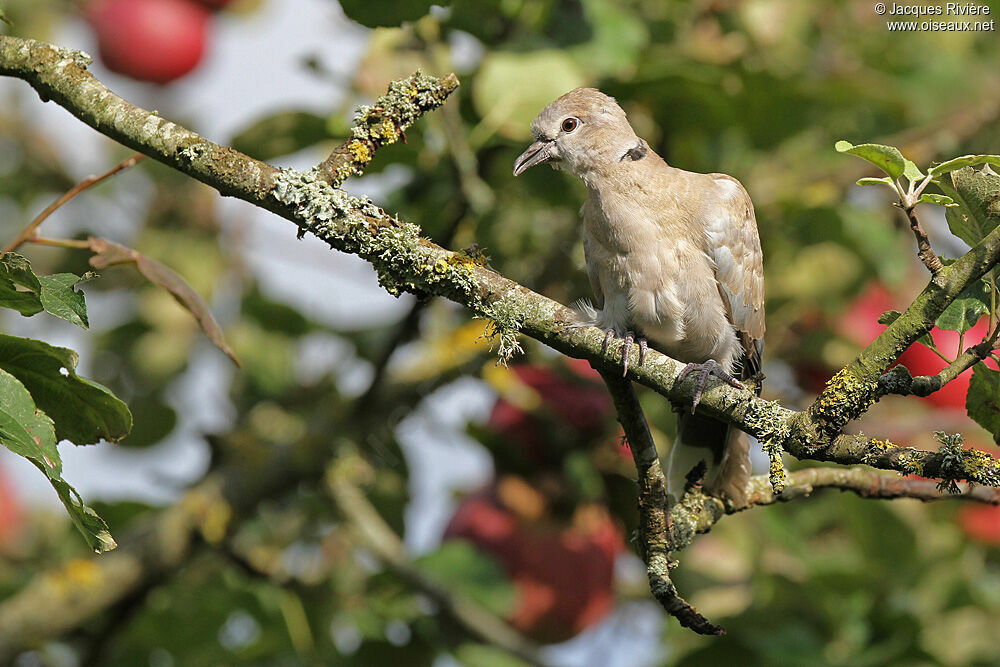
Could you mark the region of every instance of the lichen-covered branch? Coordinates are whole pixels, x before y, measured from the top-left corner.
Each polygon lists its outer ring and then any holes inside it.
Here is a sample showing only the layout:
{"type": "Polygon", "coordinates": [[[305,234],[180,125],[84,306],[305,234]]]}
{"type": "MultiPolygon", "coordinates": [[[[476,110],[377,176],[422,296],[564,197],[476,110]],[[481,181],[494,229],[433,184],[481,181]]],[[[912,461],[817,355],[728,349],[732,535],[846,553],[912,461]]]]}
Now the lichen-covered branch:
{"type": "Polygon", "coordinates": [[[815,490],[832,489],[854,493],[864,498],[879,499],[914,499],[926,502],[953,499],[962,499],[1000,506],[1000,489],[967,484],[959,485],[954,492],[940,488],[940,484],[932,480],[908,478],[884,474],[866,467],[816,467],[799,470],[788,474],[784,489],[780,494],[774,493],[767,475],[753,476],[748,485],[748,504],[744,507],[726,506],[718,499],[697,490],[687,493],[682,502],[671,508],[672,542],[675,551],[688,546],[696,534],[706,532],[724,516],[755,507],[787,502],[809,497],[815,490]]]}
{"type": "Polygon", "coordinates": [[[375,151],[382,146],[405,140],[405,131],[423,114],[440,106],[460,84],[454,73],[441,78],[429,76],[418,71],[409,77],[391,82],[386,94],[378,99],[374,104],[361,107],[351,129],[351,138],[333,150],[331,154],[318,168],[318,177],[334,187],[339,187],[349,176],[361,174],[373,158],[375,151]]]}
{"type": "MultiPolygon", "coordinates": [[[[0,74],[23,78],[45,99],[52,99],[98,131],[218,189],[222,194],[235,196],[281,215],[339,250],[354,253],[371,262],[388,292],[444,296],[470,308],[476,315],[492,319],[508,346],[518,331],[572,357],[603,363],[620,353],[620,348],[602,351],[603,333],[594,327],[580,327],[575,312],[488,269],[481,257],[448,251],[421,237],[416,226],[397,220],[364,199],[351,197],[323,180],[316,171],[309,173],[278,169],[215,143],[118,97],[85,70],[89,59],[84,54],[21,38],[0,36],[0,74]]],[[[842,427],[865,411],[876,398],[879,376],[906,348],[929,330],[938,316],[961,291],[1000,261],[1000,230],[995,229],[965,255],[936,275],[906,311],[834,378],[806,412],[794,412],[746,392],[712,381],[698,408],[801,458],[852,464],[861,463],[929,476],[943,470],[979,484],[996,484],[1000,477],[1000,463],[988,455],[970,452],[958,466],[944,465],[941,454],[900,447],[877,439],[840,435],[842,427]]],[[[675,360],[651,350],[640,367],[635,349],[628,376],[679,404],[690,403],[690,388],[681,389],[675,381],[682,366],[675,360]]]]}
{"type": "MultiPolygon", "coordinates": [[[[273,212],[339,250],[352,253],[370,261],[388,292],[443,296],[466,306],[477,316],[489,318],[504,350],[514,350],[519,332],[570,356],[586,359],[602,368],[620,354],[620,348],[603,351],[603,331],[579,325],[575,312],[490,270],[480,256],[447,250],[421,237],[419,229],[386,213],[366,199],[351,197],[330,183],[341,183],[343,174],[368,164],[360,146],[373,150],[390,138],[385,119],[400,119],[395,127],[438,105],[457,82],[451,77],[421,80],[429,92],[437,84],[438,92],[412,94],[404,87],[383,98],[378,114],[363,112],[358,127],[367,129],[371,144],[361,142],[313,171],[281,170],[213,142],[118,97],[86,71],[89,56],[31,40],[0,36],[0,74],[28,81],[44,101],[53,100],[98,131],[221,191],[273,212]]],[[[781,448],[798,457],[847,464],[864,464],[898,472],[1000,487],[1000,462],[985,453],[950,445],[937,452],[912,449],[867,436],[841,434],[843,427],[865,411],[878,396],[878,379],[899,355],[932,327],[939,314],[967,287],[1000,261],[1000,231],[998,227],[960,259],[939,271],[908,309],[850,364],[836,374],[808,411],[796,412],[714,381],[701,399],[700,410],[732,424],[774,448],[781,448]]],[[[647,509],[650,533],[662,534],[673,518],[669,547],[649,557],[663,577],[651,581],[658,599],[670,601],[668,611],[698,624],[666,577],[670,550],[683,546],[708,517],[721,517],[728,509],[695,489],[667,514],[662,501],[651,502],[647,509]]],[[[650,387],[676,404],[690,404],[692,387],[679,387],[680,363],[651,349],[640,367],[638,351],[633,349],[628,378],[650,387]]],[[[637,458],[647,499],[665,493],[654,449],[644,445],[637,458]]],[[[817,484],[796,485],[792,474],[779,500],[800,496],[817,484]]],[[[0,607],[0,621],[9,604],[20,604],[11,598],[0,607]]],[[[761,488],[758,505],[773,492],[761,488]]],[[[706,631],[716,627],[704,620],[706,631]]]]}
{"type": "Polygon", "coordinates": [[[937,391],[977,363],[987,358],[995,345],[995,341],[985,340],[980,343],[966,350],[937,374],[926,376],[912,376],[904,366],[895,366],[878,379],[878,395],[892,394],[925,397],[937,391]]]}
{"type": "Polygon", "coordinates": [[[671,551],[673,544],[672,529],[666,483],[657,451],[640,404],[630,381],[620,376],[617,366],[595,366],[606,384],[616,407],[617,417],[625,432],[638,474],[639,548],[647,569],[650,589],[655,599],[684,626],[700,634],[713,635],[725,634],[723,628],[710,622],[680,596],[668,573],[672,566],[671,551]]]}

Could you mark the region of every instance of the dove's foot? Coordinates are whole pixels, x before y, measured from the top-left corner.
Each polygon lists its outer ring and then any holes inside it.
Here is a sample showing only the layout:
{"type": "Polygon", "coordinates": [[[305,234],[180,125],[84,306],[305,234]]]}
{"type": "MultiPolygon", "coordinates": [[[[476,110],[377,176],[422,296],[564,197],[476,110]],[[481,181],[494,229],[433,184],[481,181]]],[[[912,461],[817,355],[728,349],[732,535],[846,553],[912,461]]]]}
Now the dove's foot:
{"type": "MultiPolygon", "coordinates": [[[[631,351],[632,345],[637,342],[639,346],[639,366],[643,366],[648,348],[648,343],[646,338],[641,336],[637,336],[634,332],[628,331],[623,339],[622,354],[622,363],[623,377],[626,375],[629,367],[629,358],[631,351]]],[[[602,354],[606,355],[611,341],[616,336],[616,332],[612,329],[607,329],[602,348],[602,354]]]]}
{"type": "Polygon", "coordinates": [[[678,376],[677,382],[682,382],[687,376],[693,372],[698,372],[698,378],[695,392],[692,399],[691,413],[694,414],[696,408],[700,401],[709,375],[714,375],[723,381],[737,388],[744,389],[745,387],[741,382],[727,372],[713,359],[710,359],[702,363],[688,363],[678,376]]]}

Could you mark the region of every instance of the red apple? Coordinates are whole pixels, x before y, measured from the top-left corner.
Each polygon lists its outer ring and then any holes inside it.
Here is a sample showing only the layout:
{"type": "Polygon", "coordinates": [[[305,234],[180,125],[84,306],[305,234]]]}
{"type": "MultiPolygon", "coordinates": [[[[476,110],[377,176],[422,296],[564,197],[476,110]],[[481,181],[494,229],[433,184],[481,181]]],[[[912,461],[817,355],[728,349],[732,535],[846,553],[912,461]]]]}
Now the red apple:
{"type": "Polygon", "coordinates": [[[996,546],[1000,546],[1000,506],[971,506],[962,508],[959,517],[959,522],[965,534],[973,539],[996,546]]]}
{"type": "MultiPolygon", "coordinates": [[[[843,335],[860,345],[867,345],[885,329],[885,325],[877,324],[878,317],[884,312],[891,309],[901,309],[907,305],[880,283],[872,283],[860,296],[853,301],[841,319],[839,327],[843,335]]],[[[907,368],[912,375],[934,375],[948,365],[942,358],[921,343],[915,343],[902,354],[897,362],[907,368]]],[[[970,369],[925,399],[939,407],[965,409],[967,391],[972,373],[970,369]]],[[[956,357],[959,337],[958,332],[935,329],[931,331],[932,338],[940,351],[951,358],[956,357]]],[[[987,323],[984,317],[965,334],[965,348],[980,342],[986,333],[987,323]]],[[[989,366],[996,367],[994,362],[988,361],[989,366]]]]}
{"type": "MultiPolygon", "coordinates": [[[[934,375],[944,368],[948,363],[924,345],[915,343],[900,356],[898,363],[906,367],[912,375],[934,375]]],[[[928,396],[927,400],[940,407],[953,408],[965,410],[966,396],[973,371],[969,369],[939,390],[928,396]]],[[[957,332],[935,329],[930,332],[938,350],[953,359],[957,353],[959,336],[957,332]]],[[[965,334],[965,348],[980,342],[986,333],[987,321],[983,318],[965,334]]],[[[996,363],[988,359],[987,364],[995,369],[996,363]]]]}
{"type": "Polygon", "coordinates": [[[16,535],[22,522],[22,510],[13,489],[0,470],[0,546],[2,546],[16,535]]]}
{"type": "Polygon", "coordinates": [[[164,84],[184,76],[196,67],[204,55],[211,15],[208,9],[189,0],[95,0],[87,6],[86,17],[96,33],[101,60],[111,70],[138,80],[164,84]]]}
{"type": "Polygon", "coordinates": [[[593,505],[578,510],[572,525],[553,525],[552,521],[531,521],[519,516],[500,501],[495,486],[464,500],[445,530],[445,539],[466,539],[482,551],[496,557],[511,578],[516,592],[515,609],[507,620],[527,636],[542,642],[563,641],[577,635],[606,616],[614,606],[613,573],[615,557],[624,549],[623,535],[605,509],[593,505]]]}
{"type": "Polygon", "coordinates": [[[516,366],[511,369],[520,381],[539,395],[540,405],[530,412],[500,397],[495,404],[487,425],[507,442],[525,452],[534,461],[541,462],[557,458],[565,448],[576,449],[606,434],[606,428],[613,411],[612,404],[605,388],[599,382],[599,375],[584,362],[577,364],[574,359],[563,370],[528,364],[516,366]]]}

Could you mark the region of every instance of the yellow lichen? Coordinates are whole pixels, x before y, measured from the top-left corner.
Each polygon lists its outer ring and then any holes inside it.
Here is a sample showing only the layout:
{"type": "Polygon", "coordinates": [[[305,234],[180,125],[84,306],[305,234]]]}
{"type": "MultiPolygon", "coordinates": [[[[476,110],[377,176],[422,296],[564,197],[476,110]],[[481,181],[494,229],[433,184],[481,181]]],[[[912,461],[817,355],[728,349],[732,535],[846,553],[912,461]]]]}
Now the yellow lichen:
{"type": "Polygon", "coordinates": [[[348,144],[348,149],[352,154],[354,162],[361,164],[366,164],[370,161],[372,157],[370,148],[363,142],[355,139],[348,144]]]}

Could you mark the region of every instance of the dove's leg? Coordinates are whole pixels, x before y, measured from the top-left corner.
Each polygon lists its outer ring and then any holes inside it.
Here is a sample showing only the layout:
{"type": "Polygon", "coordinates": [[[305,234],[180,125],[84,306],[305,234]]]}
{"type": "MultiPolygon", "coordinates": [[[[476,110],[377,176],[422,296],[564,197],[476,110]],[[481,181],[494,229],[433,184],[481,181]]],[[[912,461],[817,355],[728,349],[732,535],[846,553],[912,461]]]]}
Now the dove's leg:
{"type": "Polygon", "coordinates": [[[702,363],[688,363],[678,376],[677,382],[682,382],[687,376],[693,372],[698,372],[698,378],[694,395],[692,401],[691,413],[694,414],[696,408],[700,401],[702,395],[709,375],[714,375],[723,381],[736,388],[745,389],[744,385],[737,379],[728,373],[713,359],[710,359],[702,363]]]}

